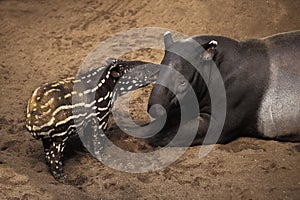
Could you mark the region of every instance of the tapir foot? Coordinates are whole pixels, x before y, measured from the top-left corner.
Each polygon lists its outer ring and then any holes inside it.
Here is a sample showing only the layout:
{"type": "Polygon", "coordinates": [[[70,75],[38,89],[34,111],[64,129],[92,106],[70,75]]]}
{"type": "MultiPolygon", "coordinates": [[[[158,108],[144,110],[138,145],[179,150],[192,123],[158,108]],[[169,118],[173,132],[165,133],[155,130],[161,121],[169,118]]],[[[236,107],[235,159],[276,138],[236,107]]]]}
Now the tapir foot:
{"type": "Polygon", "coordinates": [[[46,163],[48,164],[50,171],[54,178],[58,181],[64,183],[66,179],[66,175],[64,173],[62,160],[63,158],[63,152],[65,145],[65,141],[68,139],[61,140],[43,139],[43,144],[44,146],[46,163]]]}

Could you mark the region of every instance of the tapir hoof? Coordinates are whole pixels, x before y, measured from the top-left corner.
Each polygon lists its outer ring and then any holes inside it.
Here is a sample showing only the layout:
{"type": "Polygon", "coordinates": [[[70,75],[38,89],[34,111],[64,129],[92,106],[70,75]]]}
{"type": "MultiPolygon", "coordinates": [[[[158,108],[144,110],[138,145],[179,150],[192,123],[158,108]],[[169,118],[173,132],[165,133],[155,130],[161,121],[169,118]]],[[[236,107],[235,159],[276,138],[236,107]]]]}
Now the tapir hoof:
{"type": "Polygon", "coordinates": [[[67,176],[63,173],[65,172],[56,173],[58,172],[53,171],[51,172],[56,181],[57,181],[61,183],[65,183],[67,178],[67,176]]]}

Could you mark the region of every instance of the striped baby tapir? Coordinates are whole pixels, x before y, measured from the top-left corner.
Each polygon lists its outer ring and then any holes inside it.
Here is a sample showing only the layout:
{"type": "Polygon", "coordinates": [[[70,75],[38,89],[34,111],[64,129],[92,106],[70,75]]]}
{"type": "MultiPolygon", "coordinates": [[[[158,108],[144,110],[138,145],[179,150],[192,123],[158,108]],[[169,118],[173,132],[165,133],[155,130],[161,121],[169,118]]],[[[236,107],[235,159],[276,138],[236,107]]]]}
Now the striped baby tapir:
{"type": "Polygon", "coordinates": [[[96,68],[78,76],[64,79],[53,83],[47,83],[42,86],[37,88],[33,93],[28,103],[26,117],[26,127],[35,139],[41,139],[43,143],[45,153],[46,161],[54,178],[59,181],[64,181],[66,177],[64,173],[62,159],[64,149],[70,136],[85,128],[90,121],[97,119],[98,129],[105,131],[107,130],[109,115],[111,109],[114,101],[118,96],[130,91],[146,85],[154,81],[159,70],[159,65],[151,63],[139,61],[126,61],[110,58],[106,60],[107,65],[96,68]]]}

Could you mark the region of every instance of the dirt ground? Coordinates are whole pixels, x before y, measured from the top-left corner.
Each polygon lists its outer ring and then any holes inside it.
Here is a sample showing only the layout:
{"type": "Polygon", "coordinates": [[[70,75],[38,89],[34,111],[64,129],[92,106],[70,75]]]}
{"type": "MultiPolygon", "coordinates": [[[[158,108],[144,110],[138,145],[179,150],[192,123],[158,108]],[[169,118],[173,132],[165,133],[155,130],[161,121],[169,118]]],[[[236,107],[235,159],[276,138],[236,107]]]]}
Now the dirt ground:
{"type": "MultiPolygon", "coordinates": [[[[199,146],[190,148],[182,157],[170,166],[158,171],[139,174],[127,173],[111,169],[94,159],[82,146],[79,140],[75,138],[66,149],[65,168],[69,185],[56,182],[50,174],[44,160],[44,155],[41,141],[35,140],[25,129],[25,113],[27,101],[35,88],[44,83],[75,75],[80,65],[89,52],[102,41],[119,32],[139,27],[160,27],[179,31],[189,36],[203,34],[219,34],[237,39],[255,38],[300,28],[300,0],[290,0],[265,1],[257,0],[246,1],[234,0],[221,1],[197,0],[184,1],[158,0],[153,1],[145,0],[104,1],[54,0],[50,1],[40,0],[0,0],[0,86],[1,90],[0,109],[0,199],[162,199],[300,199],[300,145],[296,143],[288,143],[261,140],[253,138],[242,138],[225,145],[216,145],[211,153],[203,159],[198,158],[199,146]]],[[[146,120],[145,112],[148,94],[152,90],[150,86],[136,92],[132,97],[131,109],[134,118],[141,121],[146,120]]],[[[129,54],[126,58],[145,60],[159,63],[162,56],[162,51],[145,50],[129,54]]],[[[127,137],[115,138],[115,142],[134,151],[149,147],[127,137]]]]}

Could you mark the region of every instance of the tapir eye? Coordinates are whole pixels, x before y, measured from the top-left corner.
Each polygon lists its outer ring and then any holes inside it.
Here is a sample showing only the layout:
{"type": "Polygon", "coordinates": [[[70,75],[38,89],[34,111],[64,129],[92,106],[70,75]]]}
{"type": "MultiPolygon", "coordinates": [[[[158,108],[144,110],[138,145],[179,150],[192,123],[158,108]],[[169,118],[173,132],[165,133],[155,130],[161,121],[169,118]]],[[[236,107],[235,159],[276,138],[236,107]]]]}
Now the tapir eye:
{"type": "Polygon", "coordinates": [[[186,85],[186,81],[185,80],[181,80],[180,83],[181,86],[185,86],[186,85]]]}
{"type": "Polygon", "coordinates": [[[137,75],[137,77],[142,78],[143,77],[143,73],[142,72],[138,72],[137,75]]]}
{"type": "Polygon", "coordinates": [[[185,91],[187,87],[187,81],[185,80],[180,80],[178,86],[177,85],[178,89],[178,92],[181,93],[185,91]]]}

